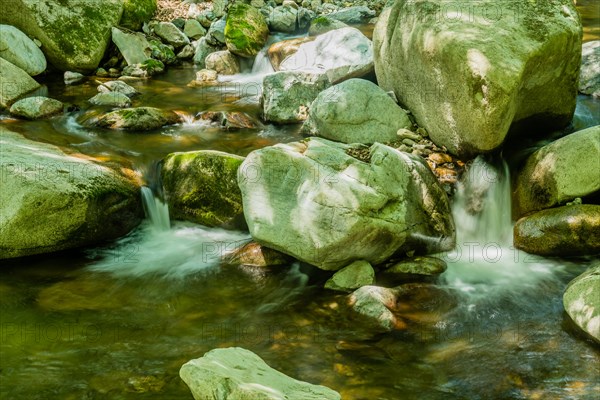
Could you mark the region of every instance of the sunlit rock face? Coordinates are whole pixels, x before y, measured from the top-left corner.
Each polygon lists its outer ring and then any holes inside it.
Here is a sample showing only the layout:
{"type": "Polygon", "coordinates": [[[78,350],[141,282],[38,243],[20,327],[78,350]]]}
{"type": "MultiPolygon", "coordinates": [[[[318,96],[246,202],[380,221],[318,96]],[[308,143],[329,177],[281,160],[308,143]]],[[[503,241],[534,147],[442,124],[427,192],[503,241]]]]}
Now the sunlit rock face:
{"type": "Polygon", "coordinates": [[[539,149],[528,158],[516,177],[516,187],[513,195],[514,213],[517,218],[531,212],[564,204],[579,197],[596,196],[600,193],[600,175],[598,171],[598,161],[600,157],[600,125],[570,134],[539,149]]]}
{"type": "Polygon", "coordinates": [[[596,266],[591,268],[586,272],[573,280],[566,289],[563,298],[564,308],[575,323],[579,327],[593,338],[596,342],[600,344],[600,264],[596,264],[596,266]]]}
{"type": "Polygon", "coordinates": [[[139,184],[133,172],[124,168],[119,172],[89,160],[65,154],[56,146],[30,141],[19,134],[0,128],[0,146],[2,150],[2,161],[0,202],[0,259],[46,253],[100,243],[126,234],[140,222],[143,214],[139,194],[139,184]]]}
{"type": "Polygon", "coordinates": [[[310,138],[305,141],[267,147],[250,153],[238,170],[238,183],[241,189],[245,217],[252,237],[260,243],[323,269],[337,270],[357,260],[365,260],[375,265],[384,261],[396,252],[414,250],[423,251],[442,251],[452,249],[454,244],[454,227],[447,196],[423,161],[419,158],[378,143],[370,147],[368,160],[361,161],[348,154],[359,145],[348,145],[317,138],[310,138]]]}
{"type": "Polygon", "coordinates": [[[445,146],[455,155],[470,156],[491,151],[501,146],[511,128],[515,133],[560,128],[568,124],[574,112],[581,55],[582,26],[572,0],[505,2],[486,0],[474,2],[449,2],[442,0],[417,1],[397,0],[382,13],[376,25],[373,38],[375,70],[380,86],[386,90],[393,90],[401,103],[412,111],[419,125],[425,127],[436,144],[445,146]]]}

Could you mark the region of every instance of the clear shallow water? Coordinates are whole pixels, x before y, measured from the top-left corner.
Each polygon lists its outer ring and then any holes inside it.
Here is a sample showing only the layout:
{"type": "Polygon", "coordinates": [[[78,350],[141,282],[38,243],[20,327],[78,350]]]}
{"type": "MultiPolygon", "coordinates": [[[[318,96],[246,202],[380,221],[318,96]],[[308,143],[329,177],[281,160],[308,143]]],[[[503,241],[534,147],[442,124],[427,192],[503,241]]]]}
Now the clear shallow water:
{"type": "MultiPolygon", "coordinates": [[[[0,261],[0,399],[192,399],[190,392],[177,375],[182,364],[216,347],[241,346],[256,352],[271,366],[296,378],[328,386],[340,392],[345,399],[592,399],[600,396],[600,351],[579,335],[564,314],[561,297],[566,283],[584,270],[590,260],[541,259],[512,250],[505,169],[482,163],[470,170],[471,181],[457,194],[454,212],[459,230],[457,251],[441,255],[450,265],[436,286],[414,284],[401,295],[398,315],[405,327],[385,336],[371,333],[346,308],[345,296],[321,290],[327,275],[306,265],[286,265],[271,273],[217,265],[218,256],[247,240],[247,233],[226,231],[177,222],[159,229],[147,221],[125,238],[96,248],[12,261],[0,261]],[[484,211],[476,218],[464,210],[475,207],[484,211]]],[[[193,122],[141,135],[81,128],[75,115],[39,122],[24,122],[3,118],[0,122],[32,138],[62,145],[71,150],[126,163],[147,171],[168,152],[211,148],[244,155],[256,148],[298,139],[297,126],[225,132],[193,122]]],[[[254,101],[244,101],[256,87],[233,82],[205,90],[184,86],[195,76],[195,69],[189,65],[171,69],[156,79],[135,84],[142,93],[133,105],[154,105],[193,115],[204,110],[243,110],[256,117],[260,111],[254,101]]],[[[46,82],[53,97],[82,106],[97,92],[93,83],[65,89],[58,79],[46,82]]],[[[581,97],[573,127],[580,128],[598,123],[598,102],[581,97]]]]}

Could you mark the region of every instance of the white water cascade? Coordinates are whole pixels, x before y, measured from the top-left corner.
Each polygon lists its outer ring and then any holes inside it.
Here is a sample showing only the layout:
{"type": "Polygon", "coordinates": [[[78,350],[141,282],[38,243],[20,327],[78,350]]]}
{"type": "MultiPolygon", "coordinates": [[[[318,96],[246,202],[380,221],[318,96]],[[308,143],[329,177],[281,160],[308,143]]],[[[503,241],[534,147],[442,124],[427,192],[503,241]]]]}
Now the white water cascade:
{"type": "Polygon", "coordinates": [[[170,222],[168,205],[156,196],[148,186],[142,186],[141,191],[144,210],[151,223],[153,228],[164,231],[170,229],[170,222]]]}
{"type": "Polygon", "coordinates": [[[511,195],[509,169],[503,161],[501,168],[496,168],[479,157],[473,163],[465,179],[459,186],[453,209],[453,215],[457,230],[457,244],[455,249],[451,252],[440,255],[448,264],[448,269],[442,276],[448,286],[460,290],[471,298],[472,303],[493,298],[495,294],[520,293],[536,287],[543,281],[553,281],[557,279],[557,273],[563,270],[565,264],[528,254],[514,248],[512,244],[513,236],[513,224],[511,220],[511,195]]]}

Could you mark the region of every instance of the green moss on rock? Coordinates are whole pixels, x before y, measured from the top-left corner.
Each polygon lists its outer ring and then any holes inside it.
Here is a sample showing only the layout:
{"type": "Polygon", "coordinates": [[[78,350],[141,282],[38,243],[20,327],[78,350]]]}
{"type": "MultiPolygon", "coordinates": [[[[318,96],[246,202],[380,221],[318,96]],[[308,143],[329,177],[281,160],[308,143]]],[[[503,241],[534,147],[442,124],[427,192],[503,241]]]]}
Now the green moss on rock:
{"type": "Polygon", "coordinates": [[[172,219],[192,221],[203,225],[242,229],[246,226],[243,218],[242,199],[240,190],[237,184],[237,169],[245,158],[223,152],[206,150],[193,152],[169,154],[163,161],[161,175],[165,196],[168,202],[170,214],[172,219]]]}
{"type": "Polygon", "coordinates": [[[141,29],[143,23],[149,21],[157,10],[157,0],[124,0],[124,9],[120,24],[123,27],[133,30],[137,30],[141,29]]]}
{"type": "Polygon", "coordinates": [[[232,53],[244,57],[254,57],[261,49],[265,45],[269,32],[267,23],[263,15],[255,8],[249,5],[241,3],[235,3],[230,7],[225,28],[225,40],[228,50],[232,53]]]}

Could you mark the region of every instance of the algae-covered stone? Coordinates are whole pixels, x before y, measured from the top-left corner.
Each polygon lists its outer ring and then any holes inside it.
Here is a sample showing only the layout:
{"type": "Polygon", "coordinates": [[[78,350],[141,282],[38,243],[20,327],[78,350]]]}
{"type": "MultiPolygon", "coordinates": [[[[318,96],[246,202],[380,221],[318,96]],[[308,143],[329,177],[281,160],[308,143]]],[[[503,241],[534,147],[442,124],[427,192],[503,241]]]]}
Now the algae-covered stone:
{"type": "Polygon", "coordinates": [[[379,16],[373,36],[376,75],[379,85],[386,91],[393,90],[399,101],[413,113],[419,125],[426,129],[434,143],[446,146],[452,154],[468,157],[492,151],[502,145],[510,129],[529,134],[533,130],[548,131],[563,127],[571,121],[575,109],[581,54],[582,25],[573,0],[516,1],[480,0],[463,8],[460,3],[443,0],[414,1],[410,0],[397,0],[379,16]]]}
{"type": "Polygon", "coordinates": [[[577,326],[592,337],[596,342],[600,344],[600,265],[596,265],[569,283],[563,296],[563,304],[566,311],[577,326]]]}
{"type": "Polygon", "coordinates": [[[102,116],[96,120],[94,124],[100,127],[112,129],[117,129],[143,131],[158,129],[164,126],[176,124],[181,122],[181,117],[173,111],[166,110],[150,107],[138,107],[134,108],[127,108],[113,111],[102,116]]]}
{"type": "Polygon", "coordinates": [[[515,215],[518,217],[530,212],[563,204],[576,198],[592,195],[600,191],[600,128],[600,124],[593,127],[573,133],[555,141],[539,149],[530,156],[516,178],[516,188],[514,194],[514,205],[515,215]]]}
{"type": "Polygon", "coordinates": [[[362,286],[347,297],[350,308],[359,315],[364,324],[377,331],[381,331],[385,332],[394,330],[399,322],[393,312],[396,306],[398,290],[375,286],[362,286]]]}
{"type": "Polygon", "coordinates": [[[34,97],[27,97],[16,102],[10,107],[10,114],[32,120],[48,117],[63,112],[63,103],[57,100],[41,96],[36,96],[34,97]]]}
{"type": "Polygon", "coordinates": [[[95,162],[66,154],[56,146],[32,141],[0,127],[0,147],[2,151],[2,187],[0,197],[0,258],[9,258],[46,253],[100,243],[126,234],[140,222],[143,214],[140,199],[139,184],[136,180],[95,162]]]}
{"type": "Polygon", "coordinates": [[[131,107],[131,101],[129,97],[122,93],[116,92],[111,92],[109,93],[99,93],[90,99],[88,100],[91,104],[96,105],[104,106],[121,107],[131,107]]]}
{"type": "Polygon", "coordinates": [[[45,56],[36,44],[26,35],[18,29],[9,25],[0,25],[0,57],[8,61],[27,72],[31,76],[35,76],[45,71],[47,65],[45,56]]]}
{"type": "Polygon", "coordinates": [[[543,210],[526,216],[517,221],[514,228],[514,243],[515,247],[530,253],[547,256],[572,256],[595,255],[600,254],[600,205],[582,204],[578,205],[571,205],[543,210]]]}
{"type": "Polygon", "coordinates": [[[192,360],[183,365],[180,370],[180,377],[189,387],[195,400],[221,400],[225,399],[250,400],[341,400],[340,394],[326,387],[296,380],[270,367],[257,355],[246,349],[234,347],[211,350],[200,358],[192,360]]]}
{"type": "Polygon", "coordinates": [[[8,7],[3,6],[0,15],[0,23],[6,23],[17,27],[30,37],[39,40],[42,44],[42,50],[50,63],[60,70],[65,71],[69,70],[83,72],[90,72],[96,69],[104,54],[111,37],[111,27],[118,25],[123,12],[123,0],[106,0],[100,1],[78,0],[13,0],[8,7]]]}
{"type": "Polygon", "coordinates": [[[325,284],[325,288],[338,291],[351,291],[359,288],[363,286],[372,285],[375,280],[375,275],[372,265],[363,260],[359,261],[356,261],[336,272],[325,284]]]}
{"type": "Polygon", "coordinates": [[[265,45],[269,32],[268,26],[263,15],[256,9],[249,5],[241,3],[235,3],[230,7],[225,27],[225,42],[229,51],[243,57],[254,57],[261,49],[265,45]]]}
{"type": "Polygon", "coordinates": [[[25,94],[39,88],[40,86],[32,77],[23,70],[0,57],[0,108],[5,108],[11,105],[16,100],[25,94]]]}
{"type": "Polygon", "coordinates": [[[383,274],[396,275],[419,275],[430,276],[439,275],[446,271],[447,267],[446,262],[441,259],[434,257],[419,256],[409,259],[400,261],[395,263],[384,271],[383,274]]]}
{"type": "Polygon", "coordinates": [[[131,30],[136,31],[140,30],[144,22],[150,21],[157,9],[157,0],[124,0],[124,8],[122,17],[119,25],[131,30]]]}
{"type": "Polygon", "coordinates": [[[239,156],[217,151],[204,150],[184,153],[171,153],[162,161],[161,175],[165,196],[169,206],[170,215],[172,219],[186,220],[209,226],[221,226],[229,228],[245,228],[243,213],[241,193],[237,183],[237,171],[244,158],[239,156]]]}
{"type": "Polygon", "coordinates": [[[309,36],[315,36],[320,35],[330,31],[342,28],[349,26],[343,22],[326,15],[322,15],[312,20],[309,30],[309,36]]]}
{"type": "Polygon", "coordinates": [[[281,123],[296,123],[304,121],[308,116],[309,107],[321,92],[329,87],[330,83],[325,74],[305,72],[286,71],[282,71],[274,74],[267,75],[263,80],[262,102],[263,106],[263,116],[266,121],[271,121],[281,123]]]}
{"type": "Polygon", "coordinates": [[[405,110],[398,106],[390,96],[384,91],[372,82],[361,79],[351,79],[331,87],[320,93],[310,107],[309,116],[303,128],[308,134],[346,143],[360,143],[371,144],[377,142],[383,143],[390,142],[397,139],[397,130],[410,128],[412,124],[405,110]]]}

